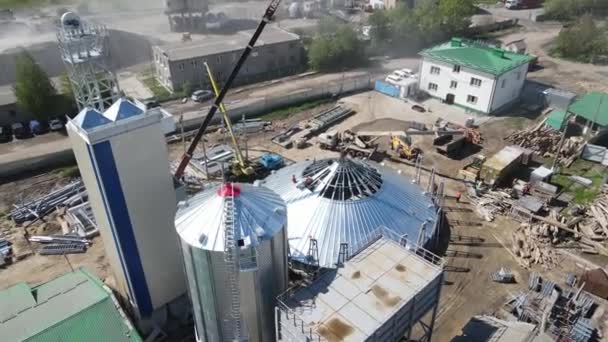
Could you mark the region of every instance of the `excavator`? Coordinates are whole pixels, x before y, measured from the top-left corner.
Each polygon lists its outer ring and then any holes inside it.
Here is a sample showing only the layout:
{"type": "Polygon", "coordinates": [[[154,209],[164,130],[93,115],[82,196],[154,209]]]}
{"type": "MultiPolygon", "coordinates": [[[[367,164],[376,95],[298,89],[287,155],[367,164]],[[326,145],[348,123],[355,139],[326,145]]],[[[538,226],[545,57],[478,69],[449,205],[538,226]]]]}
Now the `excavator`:
{"type": "MultiPolygon", "coordinates": [[[[184,154],[174,174],[174,178],[177,180],[181,179],[195,151],[205,132],[223,101],[227,93],[234,81],[243,65],[249,56],[266,25],[273,20],[274,15],[280,4],[280,0],[271,0],[263,15],[261,20],[227,79],[224,85],[219,92],[216,92],[216,97],[214,102],[210,107],[208,112],[193,139],[190,145],[184,154]]],[[[240,160],[236,160],[243,173],[249,172],[247,165],[243,158],[243,165],[240,160]]]]}

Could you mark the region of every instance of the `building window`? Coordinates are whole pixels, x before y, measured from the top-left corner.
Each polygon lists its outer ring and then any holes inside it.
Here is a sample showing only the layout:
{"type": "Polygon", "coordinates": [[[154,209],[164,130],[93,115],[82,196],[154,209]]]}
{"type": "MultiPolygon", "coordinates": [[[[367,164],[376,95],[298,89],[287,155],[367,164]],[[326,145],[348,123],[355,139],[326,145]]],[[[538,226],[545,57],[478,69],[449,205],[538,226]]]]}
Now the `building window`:
{"type": "Polygon", "coordinates": [[[295,42],[290,42],[288,45],[289,49],[291,49],[295,48],[296,44],[295,42]]]}
{"type": "Polygon", "coordinates": [[[440,68],[438,67],[432,66],[430,70],[430,73],[433,74],[439,75],[440,73],[440,68]]]}
{"type": "Polygon", "coordinates": [[[193,60],[192,63],[193,68],[198,68],[199,66],[199,64],[198,60],[193,60]]]}
{"type": "Polygon", "coordinates": [[[453,72],[455,73],[459,73],[461,68],[460,65],[454,65],[453,68],[453,72]]]}
{"type": "Polygon", "coordinates": [[[516,79],[519,80],[520,80],[521,76],[521,74],[519,71],[516,75],[516,79]]]}
{"type": "Polygon", "coordinates": [[[217,64],[221,64],[222,62],[221,56],[217,56],[216,58],[217,64]]]}
{"type": "Polygon", "coordinates": [[[478,87],[482,86],[481,85],[482,81],[483,80],[479,79],[472,77],[470,83],[470,85],[478,87]]]}
{"type": "Polygon", "coordinates": [[[451,81],[450,84],[450,88],[453,89],[457,88],[457,82],[455,81],[451,81]]]}
{"type": "Polygon", "coordinates": [[[179,66],[179,70],[182,71],[184,70],[184,63],[180,63],[179,66]]]}
{"type": "Polygon", "coordinates": [[[438,87],[438,85],[434,83],[429,83],[428,85],[428,89],[431,91],[437,91],[438,87]]]}
{"type": "Polygon", "coordinates": [[[506,84],[506,79],[503,79],[501,84],[501,88],[505,88],[506,84]]]}
{"type": "Polygon", "coordinates": [[[467,103],[476,104],[478,99],[476,96],[468,95],[467,98],[467,103]]]}

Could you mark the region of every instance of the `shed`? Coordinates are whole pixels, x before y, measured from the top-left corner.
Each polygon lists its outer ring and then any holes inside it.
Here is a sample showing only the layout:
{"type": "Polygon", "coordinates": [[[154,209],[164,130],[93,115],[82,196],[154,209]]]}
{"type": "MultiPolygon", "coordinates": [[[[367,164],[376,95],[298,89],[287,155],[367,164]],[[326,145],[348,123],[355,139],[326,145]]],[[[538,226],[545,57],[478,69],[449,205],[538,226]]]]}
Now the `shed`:
{"type": "Polygon", "coordinates": [[[523,157],[524,153],[523,149],[517,146],[506,146],[483,164],[480,172],[480,176],[488,185],[493,185],[499,182],[518,166],[523,157]]]}
{"type": "Polygon", "coordinates": [[[582,96],[570,106],[570,111],[579,117],[581,117],[598,125],[604,127],[608,126],[608,94],[600,92],[590,92],[582,96]]]}
{"type": "Polygon", "coordinates": [[[0,292],[0,335],[3,341],[51,341],[74,342],[84,341],[91,342],[103,342],[107,341],[118,342],[137,342],[142,340],[133,326],[127,318],[109,289],[96,277],[84,269],[80,268],[37,286],[31,287],[24,283],[20,283],[0,292]]]}

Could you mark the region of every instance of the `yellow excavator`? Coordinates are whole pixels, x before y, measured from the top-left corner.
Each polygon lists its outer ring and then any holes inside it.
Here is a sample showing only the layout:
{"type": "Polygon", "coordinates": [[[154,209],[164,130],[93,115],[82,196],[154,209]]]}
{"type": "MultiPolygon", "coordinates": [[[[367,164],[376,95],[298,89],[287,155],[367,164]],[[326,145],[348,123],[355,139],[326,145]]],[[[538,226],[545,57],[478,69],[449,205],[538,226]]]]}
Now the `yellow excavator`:
{"type": "Polygon", "coordinates": [[[408,136],[400,135],[392,135],[390,143],[391,149],[396,152],[397,156],[404,159],[410,160],[414,160],[422,153],[421,149],[412,146],[411,141],[408,136]]]}
{"type": "MultiPolygon", "coordinates": [[[[255,173],[254,169],[245,158],[244,158],[233,130],[231,121],[223,103],[220,103],[219,108],[223,116],[226,128],[231,138],[235,152],[236,157],[233,165],[232,166],[232,172],[234,176],[238,177],[245,176],[249,176],[255,173]]],[[[205,62],[204,64],[206,68],[209,79],[213,90],[216,97],[219,96],[219,88],[218,88],[209,65],[205,62]]]]}

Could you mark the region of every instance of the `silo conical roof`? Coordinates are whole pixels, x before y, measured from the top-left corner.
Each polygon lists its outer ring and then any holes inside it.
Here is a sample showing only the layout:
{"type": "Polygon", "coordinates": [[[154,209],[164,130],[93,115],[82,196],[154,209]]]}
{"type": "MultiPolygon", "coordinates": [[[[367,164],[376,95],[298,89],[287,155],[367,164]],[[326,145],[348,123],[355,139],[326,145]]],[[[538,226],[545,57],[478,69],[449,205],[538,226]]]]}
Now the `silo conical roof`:
{"type": "Polygon", "coordinates": [[[240,246],[256,246],[263,241],[270,239],[286,225],[286,208],[284,203],[278,195],[265,187],[238,183],[226,183],[208,189],[194,196],[184,203],[180,204],[176,217],[175,223],[176,229],[182,240],[194,247],[214,251],[224,251],[224,236],[226,217],[225,210],[225,202],[233,198],[234,202],[233,211],[236,236],[240,246]]]}
{"type": "Polygon", "coordinates": [[[424,225],[423,242],[431,237],[437,218],[437,210],[430,196],[408,178],[392,170],[372,162],[343,158],[300,162],[281,169],[266,178],[264,185],[278,193],[287,205],[289,246],[292,258],[307,263],[311,262],[309,256],[311,239],[316,239],[318,246],[318,262],[321,267],[335,267],[340,253],[340,243],[346,243],[351,250],[362,247],[380,227],[387,228],[399,236],[407,235],[408,239],[416,241],[424,225]]]}

